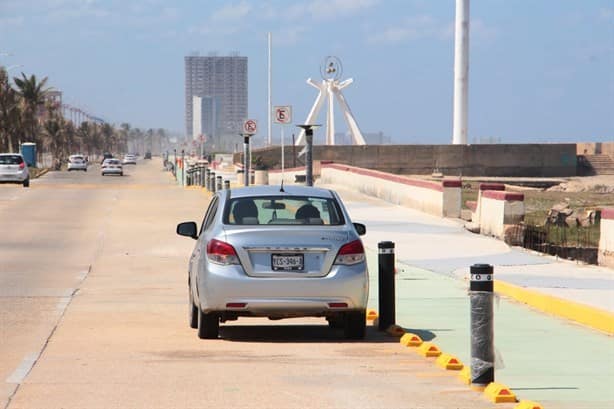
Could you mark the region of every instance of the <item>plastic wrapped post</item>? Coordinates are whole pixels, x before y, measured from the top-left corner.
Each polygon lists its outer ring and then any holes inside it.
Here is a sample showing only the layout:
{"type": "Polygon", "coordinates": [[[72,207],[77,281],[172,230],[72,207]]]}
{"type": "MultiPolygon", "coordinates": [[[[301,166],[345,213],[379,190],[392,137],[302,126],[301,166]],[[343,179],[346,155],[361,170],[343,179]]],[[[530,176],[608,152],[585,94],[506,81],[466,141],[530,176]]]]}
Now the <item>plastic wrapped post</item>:
{"type": "Polygon", "coordinates": [[[379,330],[384,331],[391,325],[395,325],[395,278],[394,274],[395,256],[395,246],[394,242],[388,241],[378,242],[378,263],[379,311],[379,330]]]}
{"type": "Polygon", "coordinates": [[[470,267],[470,308],[471,344],[471,384],[479,388],[486,387],[489,383],[494,382],[494,366],[495,360],[494,337],[493,280],[493,266],[486,264],[477,264],[470,267]]]}

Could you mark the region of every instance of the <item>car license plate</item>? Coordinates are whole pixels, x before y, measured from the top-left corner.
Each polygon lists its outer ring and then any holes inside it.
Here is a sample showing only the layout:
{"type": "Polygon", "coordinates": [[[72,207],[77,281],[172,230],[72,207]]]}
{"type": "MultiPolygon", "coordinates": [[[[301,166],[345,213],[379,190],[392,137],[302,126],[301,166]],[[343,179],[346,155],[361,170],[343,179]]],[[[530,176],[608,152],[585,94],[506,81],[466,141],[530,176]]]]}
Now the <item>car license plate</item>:
{"type": "Polygon", "coordinates": [[[274,271],[299,271],[304,269],[304,254],[272,254],[271,264],[274,271]]]}

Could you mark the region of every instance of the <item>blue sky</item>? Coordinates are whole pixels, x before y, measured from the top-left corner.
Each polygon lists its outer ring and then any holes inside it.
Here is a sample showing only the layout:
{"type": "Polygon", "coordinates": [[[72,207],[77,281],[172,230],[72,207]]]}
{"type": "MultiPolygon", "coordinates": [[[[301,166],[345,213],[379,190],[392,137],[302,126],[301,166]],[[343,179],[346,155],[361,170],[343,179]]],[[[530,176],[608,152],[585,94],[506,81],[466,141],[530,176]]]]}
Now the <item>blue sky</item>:
{"type": "MultiPolygon", "coordinates": [[[[266,134],[267,90],[267,31],[273,33],[273,105],[293,105],[295,123],[302,123],[317,93],[304,82],[309,77],[319,79],[320,63],[326,55],[336,55],[343,61],[345,78],[354,78],[354,84],[343,90],[363,132],[383,132],[398,143],[450,143],[452,131],[453,57],[453,27],[455,7],[454,0],[306,0],[302,1],[256,0],[221,1],[213,0],[0,0],[0,53],[12,54],[0,57],[3,66],[24,65],[9,72],[48,76],[51,85],[64,91],[64,100],[115,123],[127,122],[140,127],[165,128],[184,131],[184,56],[195,51],[225,55],[235,51],[249,58],[249,115],[259,120],[260,135],[266,134]]],[[[471,5],[469,120],[469,142],[493,138],[502,142],[614,141],[614,0],[472,0],[471,5]]],[[[342,118],[338,118],[338,131],[346,130],[342,118]]]]}

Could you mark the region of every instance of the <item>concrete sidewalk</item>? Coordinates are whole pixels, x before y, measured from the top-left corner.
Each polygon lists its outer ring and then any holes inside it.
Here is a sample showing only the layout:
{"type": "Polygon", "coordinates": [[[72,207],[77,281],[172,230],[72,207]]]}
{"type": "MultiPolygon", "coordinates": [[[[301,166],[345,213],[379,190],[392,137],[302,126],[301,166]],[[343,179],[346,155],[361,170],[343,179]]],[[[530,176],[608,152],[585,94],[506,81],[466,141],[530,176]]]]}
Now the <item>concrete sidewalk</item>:
{"type": "MultiPolygon", "coordinates": [[[[477,263],[494,264],[496,278],[500,284],[519,291],[521,295],[553,296],[564,302],[564,310],[570,305],[588,308],[588,314],[603,313],[600,319],[611,327],[614,308],[614,272],[609,269],[577,264],[510,247],[498,240],[469,233],[456,221],[439,218],[398,206],[335,186],[330,186],[341,194],[354,221],[363,222],[368,228],[363,240],[368,248],[371,277],[371,307],[377,308],[377,243],[386,240],[395,241],[398,273],[396,282],[397,296],[397,324],[434,342],[444,351],[455,355],[468,365],[470,348],[468,283],[466,279],[470,265],[477,263]]],[[[542,312],[507,297],[497,299],[495,315],[496,346],[499,352],[496,379],[514,390],[520,400],[535,400],[548,408],[614,408],[614,342],[606,333],[576,323],[568,319],[542,312]]],[[[546,299],[546,305],[552,304],[552,299],[546,299]]]]}

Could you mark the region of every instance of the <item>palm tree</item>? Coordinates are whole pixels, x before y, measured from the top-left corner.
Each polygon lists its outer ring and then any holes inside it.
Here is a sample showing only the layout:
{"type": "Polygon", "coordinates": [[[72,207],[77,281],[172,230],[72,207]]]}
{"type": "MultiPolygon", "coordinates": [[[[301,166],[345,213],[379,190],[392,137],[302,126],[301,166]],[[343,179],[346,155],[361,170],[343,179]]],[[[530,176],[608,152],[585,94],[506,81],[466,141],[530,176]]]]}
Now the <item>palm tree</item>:
{"type": "Polygon", "coordinates": [[[17,93],[21,96],[23,133],[24,140],[28,139],[35,143],[39,144],[40,140],[38,135],[40,127],[39,119],[39,115],[49,88],[45,88],[47,81],[47,76],[39,81],[34,74],[28,77],[22,72],[22,78],[15,77],[14,81],[17,88],[17,93]]]}
{"type": "Polygon", "coordinates": [[[14,143],[16,140],[18,132],[21,127],[21,112],[19,104],[19,96],[9,83],[9,78],[7,72],[4,67],[0,67],[0,151],[6,151],[13,152],[15,148],[14,143]]]}

